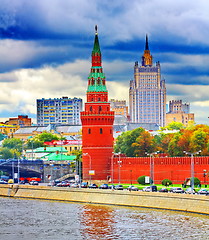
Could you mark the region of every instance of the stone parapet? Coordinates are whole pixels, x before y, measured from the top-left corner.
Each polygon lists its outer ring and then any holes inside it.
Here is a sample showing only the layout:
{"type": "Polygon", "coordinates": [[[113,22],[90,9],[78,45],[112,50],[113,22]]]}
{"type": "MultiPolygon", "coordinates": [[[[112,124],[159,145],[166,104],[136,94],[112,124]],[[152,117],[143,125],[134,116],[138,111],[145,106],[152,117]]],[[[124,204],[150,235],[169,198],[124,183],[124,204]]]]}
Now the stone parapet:
{"type": "Polygon", "coordinates": [[[209,197],[200,195],[191,195],[170,193],[148,192],[130,192],[125,190],[121,191],[111,190],[89,189],[83,189],[61,188],[54,187],[19,185],[0,185],[0,196],[6,197],[23,198],[46,200],[89,203],[100,204],[113,205],[131,207],[138,207],[160,209],[180,211],[187,212],[205,214],[209,215],[209,197]]]}

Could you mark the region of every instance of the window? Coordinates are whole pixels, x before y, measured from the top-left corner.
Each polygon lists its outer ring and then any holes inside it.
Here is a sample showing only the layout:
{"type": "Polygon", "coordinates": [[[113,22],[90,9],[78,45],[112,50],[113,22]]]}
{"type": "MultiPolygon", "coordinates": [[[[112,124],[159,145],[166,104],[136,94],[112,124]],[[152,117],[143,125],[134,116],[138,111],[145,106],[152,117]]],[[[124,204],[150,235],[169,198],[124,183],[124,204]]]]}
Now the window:
{"type": "Polygon", "coordinates": [[[101,127],[100,129],[100,134],[104,133],[103,132],[103,129],[101,127]]]}
{"type": "Polygon", "coordinates": [[[88,132],[88,134],[91,134],[91,129],[89,127],[88,132]]]}

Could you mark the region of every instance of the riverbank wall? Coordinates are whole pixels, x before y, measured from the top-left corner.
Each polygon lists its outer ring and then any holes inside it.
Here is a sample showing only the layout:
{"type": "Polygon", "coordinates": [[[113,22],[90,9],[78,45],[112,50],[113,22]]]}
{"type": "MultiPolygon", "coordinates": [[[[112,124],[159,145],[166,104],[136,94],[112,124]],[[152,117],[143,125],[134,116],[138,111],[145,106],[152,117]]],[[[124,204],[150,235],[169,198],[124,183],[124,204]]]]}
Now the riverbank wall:
{"type": "Polygon", "coordinates": [[[170,210],[187,212],[205,214],[209,215],[209,196],[195,195],[168,193],[133,191],[129,191],[125,190],[121,191],[120,190],[88,189],[59,188],[57,187],[35,186],[25,185],[0,185],[0,196],[5,197],[22,198],[42,200],[52,200],[57,201],[76,202],[85,203],[100,204],[133,207],[153,208],[158,209],[170,210]]]}

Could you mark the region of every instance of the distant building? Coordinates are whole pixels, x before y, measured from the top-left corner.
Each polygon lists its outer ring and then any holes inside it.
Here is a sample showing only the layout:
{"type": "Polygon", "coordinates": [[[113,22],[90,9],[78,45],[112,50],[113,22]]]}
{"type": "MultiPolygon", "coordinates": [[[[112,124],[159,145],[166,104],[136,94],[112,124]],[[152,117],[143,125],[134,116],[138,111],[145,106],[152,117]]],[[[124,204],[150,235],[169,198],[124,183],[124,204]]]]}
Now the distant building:
{"type": "Polygon", "coordinates": [[[110,102],[110,106],[111,110],[115,112],[114,125],[121,124],[125,124],[127,123],[128,115],[128,106],[126,104],[126,100],[118,100],[112,99],[108,102],[110,102]]]}
{"type": "Polygon", "coordinates": [[[128,115],[128,106],[126,104],[126,100],[118,100],[112,99],[111,98],[110,103],[111,110],[115,112],[115,115],[121,115],[126,117],[127,119],[128,115]]]}
{"type": "Polygon", "coordinates": [[[72,140],[72,136],[74,140],[81,139],[81,129],[82,129],[81,125],[62,125],[50,124],[46,126],[34,126],[22,127],[18,129],[18,130],[14,132],[13,136],[20,139],[27,140],[28,138],[29,137],[34,136],[38,134],[40,134],[44,132],[49,132],[64,137],[68,140],[72,140]]]}
{"type": "Polygon", "coordinates": [[[41,98],[43,99],[37,99],[37,124],[42,126],[45,125],[53,123],[60,124],[75,124],[73,125],[81,124],[80,117],[80,113],[82,110],[82,99],[80,98],[73,98],[63,97],[61,98],[47,99],[41,98]]]}
{"type": "Polygon", "coordinates": [[[28,115],[18,115],[18,117],[16,118],[9,118],[9,120],[5,121],[5,123],[3,124],[10,125],[15,125],[20,127],[27,126],[31,126],[31,118],[28,118],[28,115]]]}
{"type": "Polygon", "coordinates": [[[19,126],[14,125],[0,124],[0,133],[1,133],[8,136],[9,137],[13,137],[13,135],[19,127],[19,126]]]}
{"type": "Polygon", "coordinates": [[[194,113],[190,113],[190,104],[188,103],[182,103],[182,100],[171,100],[173,101],[169,101],[169,111],[170,112],[166,113],[166,125],[167,125],[172,122],[180,122],[186,126],[187,126],[189,121],[194,121],[194,113]]]}
{"type": "Polygon", "coordinates": [[[141,66],[138,66],[138,62],[135,62],[134,71],[134,80],[130,81],[129,97],[130,121],[133,123],[139,123],[156,124],[162,127],[165,125],[166,103],[166,93],[165,80],[161,80],[161,72],[160,63],[158,62],[154,66],[152,56],[149,49],[148,42],[148,38],[146,35],[146,41],[144,53],[142,57],[142,62],[141,66]]]}

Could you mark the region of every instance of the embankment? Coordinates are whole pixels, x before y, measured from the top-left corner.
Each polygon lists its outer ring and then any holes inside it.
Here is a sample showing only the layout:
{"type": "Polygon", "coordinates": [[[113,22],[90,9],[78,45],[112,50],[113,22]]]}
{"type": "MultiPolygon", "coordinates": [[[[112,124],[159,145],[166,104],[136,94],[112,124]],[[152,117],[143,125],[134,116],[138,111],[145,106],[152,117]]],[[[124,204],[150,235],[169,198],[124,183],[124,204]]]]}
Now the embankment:
{"type": "Polygon", "coordinates": [[[209,215],[209,196],[194,195],[178,194],[171,193],[147,192],[131,192],[124,190],[123,191],[115,190],[85,189],[59,188],[54,187],[19,185],[0,185],[0,196],[7,197],[36,199],[75,202],[90,203],[99,204],[114,205],[123,206],[140,207],[162,209],[190,212],[196,213],[207,214],[209,215]]]}

